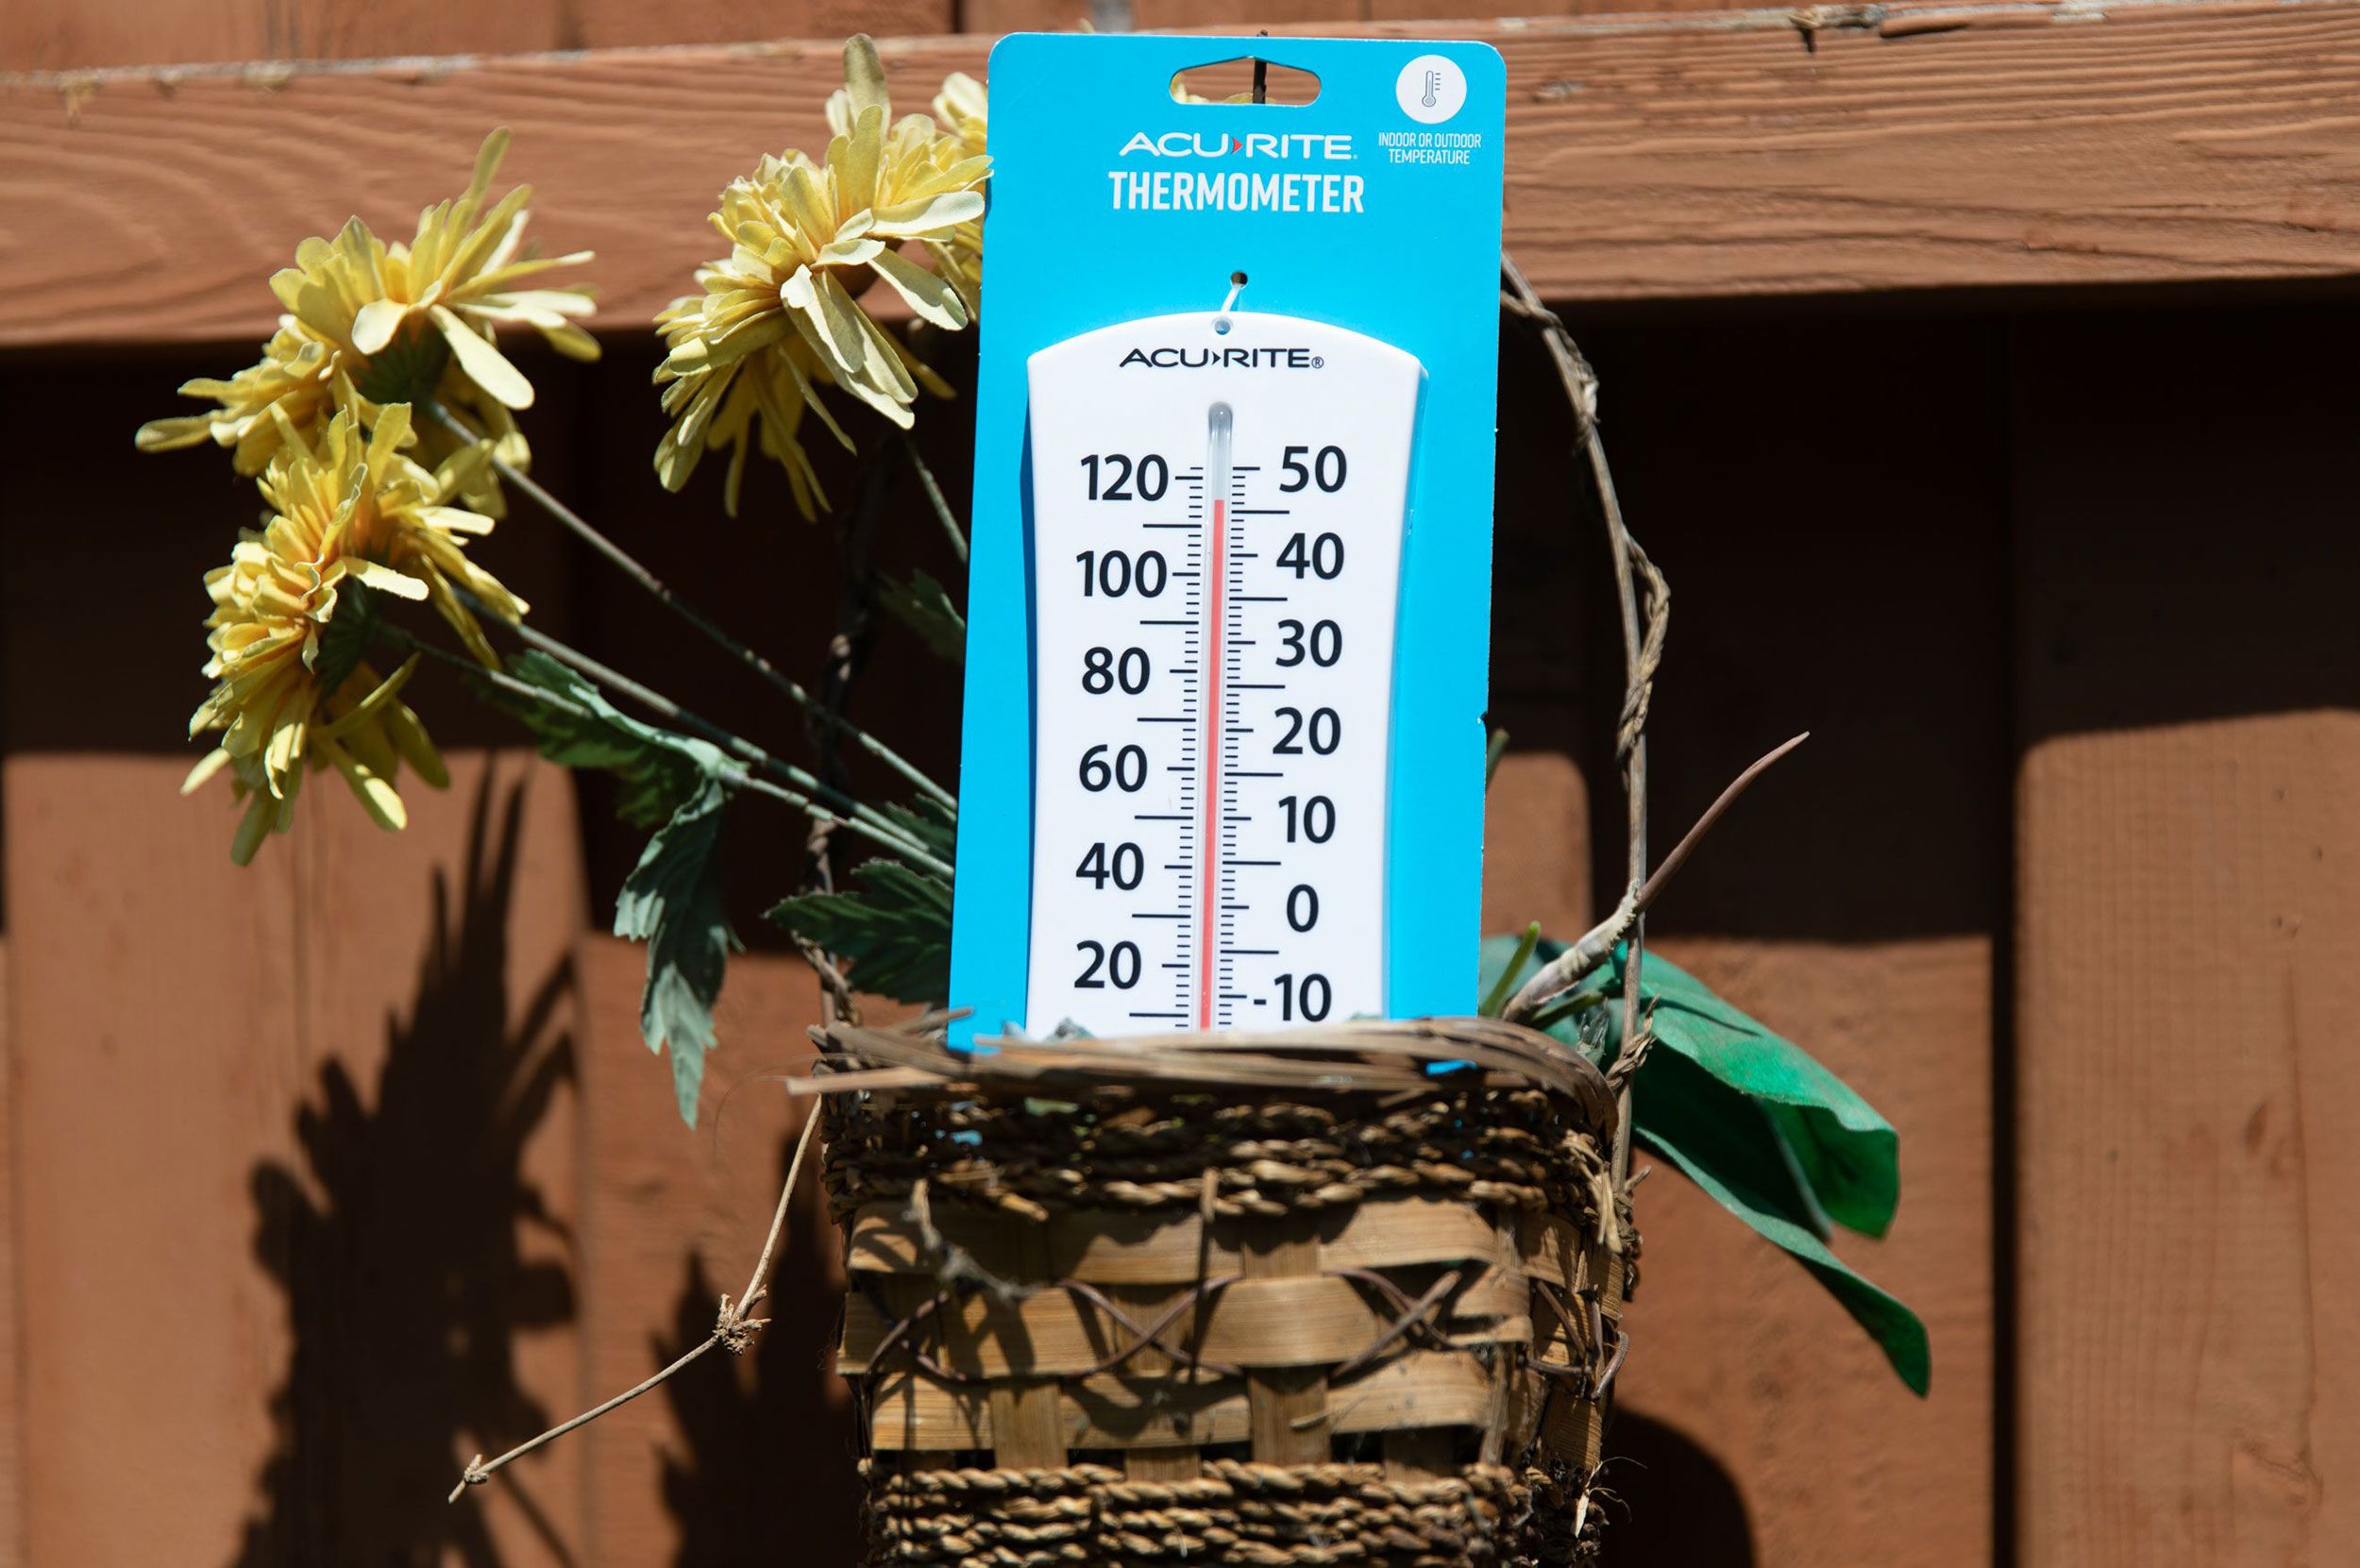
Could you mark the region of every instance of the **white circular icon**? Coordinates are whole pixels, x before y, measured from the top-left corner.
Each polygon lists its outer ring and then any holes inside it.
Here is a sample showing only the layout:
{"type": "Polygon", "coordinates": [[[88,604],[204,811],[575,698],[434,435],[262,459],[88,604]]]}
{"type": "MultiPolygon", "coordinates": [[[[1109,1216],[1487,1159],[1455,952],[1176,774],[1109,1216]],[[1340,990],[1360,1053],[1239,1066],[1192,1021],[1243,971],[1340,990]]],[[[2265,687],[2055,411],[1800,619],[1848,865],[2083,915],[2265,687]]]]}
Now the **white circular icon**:
{"type": "Polygon", "coordinates": [[[1450,120],[1463,105],[1467,94],[1467,82],[1460,68],[1446,57],[1429,53],[1412,59],[1397,77],[1396,93],[1401,109],[1414,120],[1426,124],[1435,124],[1450,120]]]}

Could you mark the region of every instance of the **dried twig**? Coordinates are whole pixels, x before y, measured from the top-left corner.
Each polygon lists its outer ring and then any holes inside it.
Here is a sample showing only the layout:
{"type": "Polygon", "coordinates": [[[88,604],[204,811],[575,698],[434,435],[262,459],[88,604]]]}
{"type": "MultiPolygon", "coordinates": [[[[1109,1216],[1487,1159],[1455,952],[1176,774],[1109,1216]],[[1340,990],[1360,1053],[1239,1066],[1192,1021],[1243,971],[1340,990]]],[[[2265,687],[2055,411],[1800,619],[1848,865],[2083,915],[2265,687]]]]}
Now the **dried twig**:
{"type": "Polygon", "coordinates": [[[772,1261],[789,1212],[798,1174],[819,1118],[816,1109],[804,1119],[766,1240],[744,1292],[736,1302],[722,1294],[716,1324],[707,1338],[660,1371],[631,1389],[488,1461],[480,1454],[473,1458],[447,1500],[454,1505],[468,1486],[484,1484],[500,1469],[656,1388],[717,1346],[741,1355],[769,1320],[750,1317],[750,1310],[767,1296],[772,1261]]]}
{"type": "MultiPolygon", "coordinates": [[[[1598,379],[1561,320],[1550,312],[1508,252],[1501,252],[1505,307],[1538,325],[1576,418],[1579,442],[1588,461],[1607,530],[1622,628],[1626,674],[1625,699],[1617,731],[1617,750],[1627,807],[1627,883],[1635,895],[1648,881],[1645,719],[1668,624],[1669,586],[1632,537],[1625,522],[1597,423],[1598,379]],[[1647,588],[1643,620],[1640,583],[1644,577],[1647,588]]],[[[1622,1038],[1627,1042],[1639,1035],[1644,916],[1634,907],[1628,928],[1629,958],[1625,969],[1622,1038]]],[[[1614,1144],[1613,1177],[1619,1187],[1628,1172],[1628,1088],[1622,1093],[1614,1144]]]]}
{"type": "MultiPolygon", "coordinates": [[[[1534,974],[1498,1014],[1510,1021],[1526,1021],[1596,969],[1651,906],[1703,837],[1761,774],[1808,738],[1808,732],[1792,737],[1746,767],[1721,793],[1644,883],[1629,889],[1614,912],[1534,974]]],[[[1530,955],[1530,945],[1522,945],[1502,984],[1530,955]]]]}

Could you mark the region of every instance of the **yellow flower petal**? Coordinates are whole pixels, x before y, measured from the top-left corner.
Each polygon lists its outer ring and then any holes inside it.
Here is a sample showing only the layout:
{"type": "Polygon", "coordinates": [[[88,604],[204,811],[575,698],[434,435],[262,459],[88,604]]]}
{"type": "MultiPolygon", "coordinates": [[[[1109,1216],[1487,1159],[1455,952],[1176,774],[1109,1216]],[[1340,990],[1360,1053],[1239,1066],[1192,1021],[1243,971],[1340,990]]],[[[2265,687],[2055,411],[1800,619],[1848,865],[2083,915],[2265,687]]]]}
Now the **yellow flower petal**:
{"type": "Polygon", "coordinates": [[[534,398],[530,381],[511,363],[488,339],[479,335],[447,308],[437,305],[431,309],[432,319],[441,329],[462,369],[480,387],[502,404],[513,409],[530,408],[534,398]]]}
{"type": "Polygon", "coordinates": [[[363,355],[374,355],[384,348],[406,319],[410,309],[406,303],[390,299],[379,298],[362,305],[355,314],[351,336],[353,349],[363,355]]]}

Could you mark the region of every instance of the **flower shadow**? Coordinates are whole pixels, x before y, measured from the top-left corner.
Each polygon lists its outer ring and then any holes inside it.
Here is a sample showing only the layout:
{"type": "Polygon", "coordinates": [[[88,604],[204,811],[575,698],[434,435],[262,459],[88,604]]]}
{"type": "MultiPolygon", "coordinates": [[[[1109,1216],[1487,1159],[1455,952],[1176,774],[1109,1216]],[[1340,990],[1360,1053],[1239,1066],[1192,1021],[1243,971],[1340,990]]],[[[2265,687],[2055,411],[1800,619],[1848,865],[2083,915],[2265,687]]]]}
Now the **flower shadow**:
{"type": "MultiPolygon", "coordinates": [[[[372,1098],[343,1062],[328,1062],[295,1121],[301,1163],[264,1161],[252,1171],[257,1258],[284,1294],[294,1344],[270,1407],[277,1438],[235,1567],[322,1562],[497,1568],[503,1559],[482,1509],[445,1505],[464,1435],[529,1432],[548,1426],[550,1415],[520,1382],[517,1352],[524,1338],[571,1322],[577,1309],[570,1268],[525,1241],[536,1230],[569,1253],[573,1238],[524,1168],[527,1145],[575,1072],[574,1041],[556,1020],[575,983],[570,962],[560,962],[514,1009],[508,992],[509,922],[520,836],[523,786],[511,786],[496,807],[488,776],[475,802],[461,886],[435,873],[433,933],[407,1020],[392,1020],[372,1098]]],[[[559,1534],[521,1482],[511,1489],[552,1561],[570,1560],[559,1534]]]]}
{"type": "MultiPolygon", "coordinates": [[[[770,1295],[756,1313],[771,1320],[739,1365],[722,1366],[716,1356],[664,1387],[683,1445],[664,1457],[663,1495],[679,1531],[676,1562],[684,1568],[787,1552],[787,1561],[849,1564],[859,1557],[860,1522],[854,1421],[833,1360],[842,1307],[834,1292],[811,1283],[830,1278],[838,1233],[829,1222],[817,1185],[806,1177],[781,1244],[770,1295]]],[[[719,1290],[740,1289],[744,1281],[716,1282],[693,1254],[687,1264],[672,1335],[652,1347],[657,1364],[666,1363],[710,1335],[719,1290]]]]}

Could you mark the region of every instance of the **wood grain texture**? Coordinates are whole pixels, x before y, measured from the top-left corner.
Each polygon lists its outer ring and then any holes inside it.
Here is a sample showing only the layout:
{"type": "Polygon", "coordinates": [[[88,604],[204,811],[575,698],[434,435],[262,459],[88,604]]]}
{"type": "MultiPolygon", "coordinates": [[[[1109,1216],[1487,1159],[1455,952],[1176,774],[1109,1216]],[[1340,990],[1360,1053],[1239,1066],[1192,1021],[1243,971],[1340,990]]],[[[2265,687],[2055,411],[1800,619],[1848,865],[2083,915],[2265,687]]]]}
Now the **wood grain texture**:
{"type": "Polygon", "coordinates": [[[2345,1217],[2360,1203],[2360,1160],[2334,1128],[2360,1098],[2348,1036],[2360,1008],[2360,714],[2267,716],[2046,742],[2028,758],[2024,781],[2023,1199],[2022,1560],[2033,1565],[2341,1563],[2360,1550],[2360,1514],[2340,1487],[2360,1458],[2360,1380],[2340,1350],[2360,1328],[2360,1253],[2345,1217]]]}
{"type": "MultiPolygon", "coordinates": [[[[1247,1377],[1252,1458],[1266,1464],[1304,1464],[1323,1462],[1330,1458],[1331,1420],[1328,1381],[1323,1368],[1250,1369],[1247,1377]]],[[[1250,1223],[1241,1249],[1241,1273],[1246,1280],[1278,1280],[1320,1273],[1322,1245],[1315,1226],[1302,1215],[1250,1223]]]]}
{"type": "Polygon", "coordinates": [[[2018,1559],[2030,1568],[2340,1564],[2359,1560],[2360,1335],[2360,1153],[2343,1129],[2360,1107],[2360,1062],[2350,1044],[2360,1003],[2360,653],[2351,638],[2350,593],[2360,573],[2348,454],[2360,395],[2333,366],[2360,341],[2348,312],[2277,311],[2083,321],[2018,335],[2020,673],[2028,741],[2018,784],[2020,1189],[2018,1559]],[[2189,364],[2237,396],[2189,410],[2171,386],[2189,364]]]}
{"type": "Polygon", "coordinates": [[[509,0],[502,5],[463,8],[439,0],[207,0],[194,5],[166,0],[17,0],[0,13],[0,70],[42,71],[248,60],[293,61],[464,53],[490,54],[731,42],[784,37],[831,38],[862,29],[878,34],[946,32],[956,26],[951,0],[756,0],[750,4],[693,0],[655,7],[630,0],[509,0]]]}
{"type": "Polygon", "coordinates": [[[1553,751],[1511,752],[1503,756],[1487,793],[1485,828],[1486,860],[1483,885],[1484,930],[1488,933],[1520,933],[1528,922],[1539,919],[1546,935],[1577,935],[1590,924],[1589,799],[1582,773],[1571,758],[1553,751]]]}
{"type": "Polygon", "coordinates": [[[23,1349],[19,1337],[17,1305],[20,1284],[16,1264],[16,1235],[22,1210],[15,1162],[13,1058],[10,1049],[10,1002],[5,921],[0,919],[0,1568],[18,1568],[23,1560],[22,1471],[25,1446],[18,1370],[23,1349]]]}
{"type": "Polygon", "coordinates": [[[1902,1131],[1903,1199],[1892,1235],[1880,1243],[1846,1237],[1835,1246],[1855,1267],[1911,1304],[1927,1323],[1934,1352],[1934,1393],[1923,1403],[1902,1387],[1871,1343],[1815,1282],[1660,1162],[1638,1192],[1638,1218],[1645,1241],[1639,1290],[1627,1315],[1632,1346],[1621,1385],[1623,1422],[1609,1426],[1607,1447],[1651,1467],[1631,1480],[1636,1516],[1630,1527],[1655,1548],[1636,1560],[1796,1562],[1813,1559],[1934,1568],[1989,1560],[1993,1531],[1990,1072],[1992,946],[1985,937],[1955,936],[1858,947],[1714,937],[1663,938],[1658,948],[1755,1016],[1791,1035],[1868,1097],[1902,1131]],[[1745,1557],[1695,1549],[1724,1487],[1694,1468],[1699,1456],[1734,1480],[1743,1496],[1745,1557]]]}
{"type": "Polygon", "coordinates": [[[565,932],[582,918],[569,786],[560,774],[460,752],[450,793],[411,792],[411,829],[396,840],[324,790],[299,801],[300,827],[242,872],[228,863],[227,800],[176,801],[181,757],[18,754],[8,759],[5,865],[22,969],[11,977],[17,1155],[36,1185],[18,1213],[24,1374],[25,1547],[29,1560],[261,1562],[350,1560],[362,1547],[424,1554],[480,1542],[514,1565],[551,1563],[579,1549],[577,1468],[561,1460],[529,1465],[521,1486],[455,1514],[433,1492],[466,1455],[576,1395],[570,1260],[564,1232],[531,1218],[525,1194],[552,1220],[571,1213],[577,1153],[570,1111],[565,932]],[[509,874],[468,856],[483,805],[509,874]]]}
{"type": "MultiPolygon", "coordinates": [[[[584,1100],[592,1158],[583,1209],[585,1393],[600,1399],[647,1376],[710,1332],[721,1293],[742,1290],[771,1216],[788,1153],[808,1102],[791,1102],[770,1079],[807,1069],[813,1051],[802,1030],[820,1017],[818,990],[800,959],[769,953],[734,958],[715,1016],[722,1043],[709,1063],[697,1130],[685,1128],[673,1108],[668,1071],[643,1045],[637,1021],[646,954],[637,945],[596,934],[582,938],[579,959],[588,1010],[584,1100]]],[[[709,1357],[662,1390],[583,1431],[590,1568],[725,1560],[792,1540],[812,1563],[851,1562],[859,1541],[851,1391],[829,1365],[842,1309],[841,1245],[809,1163],[775,1263],[773,1293],[758,1314],[772,1320],[745,1357],[709,1357]]]]}
{"type": "MultiPolygon", "coordinates": [[[[1630,1345],[1607,1441],[1612,1484],[1631,1507],[1608,1534],[1612,1559],[1630,1563],[1873,1563],[1940,1568],[1989,1560],[1993,1542],[1992,991],[2008,922],[2007,518],[2004,334],[1981,322],[1801,311],[1733,320],[1675,315],[1576,326],[1600,375],[1618,488],[1635,531],[1672,581],[1671,636],[1649,722],[1654,830],[1659,854],[1746,761],[1799,729],[1813,738],[1759,783],[1668,887],[1650,923],[1650,945],[1829,1064],[1890,1117],[1901,1134],[1902,1204],[1888,1240],[1842,1239],[1837,1249],[1927,1316],[1933,1338],[1934,1395],[1920,1403],[1812,1279],[1660,1162],[1635,1196],[1645,1249],[1627,1319],[1630,1345]],[[1762,409],[1904,406],[1943,440],[1813,444],[1762,409]]],[[[1561,740],[1574,754],[1559,788],[1589,779],[1594,908],[1618,894],[1622,807],[1606,747],[1619,706],[1612,613],[1598,524],[1542,472],[1504,471],[1497,620],[1518,630],[1494,661],[1494,686],[1519,694],[1503,721],[1521,744],[1561,740]]],[[[1486,897],[1498,930],[1557,895],[1576,921],[1588,911],[1552,892],[1550,817],[1494,796],[1486,871],[1506,897],[1486,897]]],[[[1532,464],[1563,447],[1528,424],[1530,340],[1511,330],[1503,359],[1503,457],[1532,464]]]]}
{"type": "MultiPolygon", "coordinates": [[[[2350,276],[2360,218],[2360,145],[2349,111],[2360,85],[2360,3],[2273,7],[2128,6],[2074,25],[1969,27],[1901,41],[1827,30],[1808,51],[1786,12],[1441,26],[1498,43],[1510,62],[1509,242],[1551,298],[1593,299],[1808,293],[1920,287],[2350,276]]],[[[0,344],[261,338],[277,310],[263,282],[304,235],[329,232],[354,210],[391,228],[457,186],[485,126],[514,126],[511,173],[540,187],[537,231],[552,248],[596,247],[605,329],[633,330],[682,288],[713,242],[702,221],[715,193],[764,148],[818,142],[820,102],[838,73],[833,44],[789,42],[717,48],[403,61],[346,68],[13,77],[0,88],[0,344]]],[[[983,71],[982,41],[917,39],[886,47],[897,100],[921,104],[947,70],[983,71]]]]}

